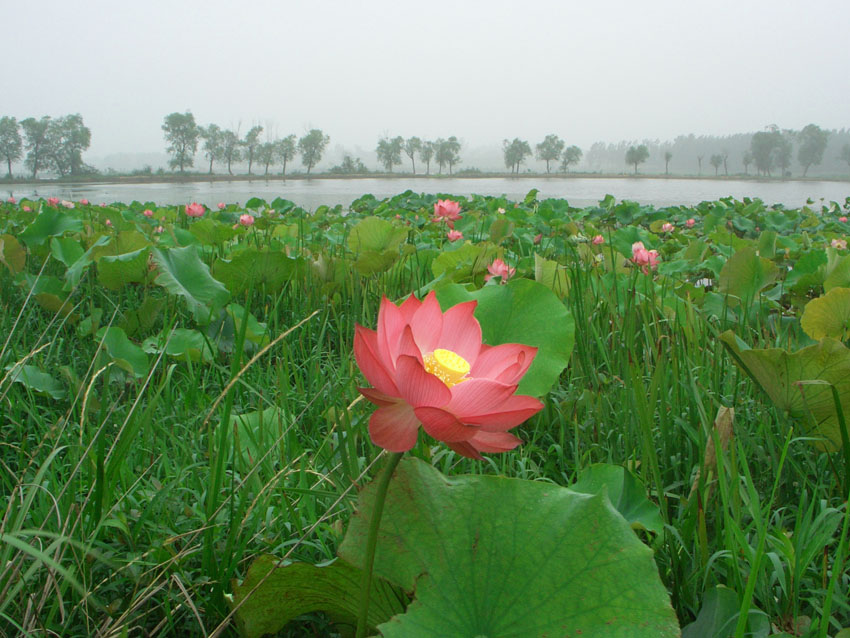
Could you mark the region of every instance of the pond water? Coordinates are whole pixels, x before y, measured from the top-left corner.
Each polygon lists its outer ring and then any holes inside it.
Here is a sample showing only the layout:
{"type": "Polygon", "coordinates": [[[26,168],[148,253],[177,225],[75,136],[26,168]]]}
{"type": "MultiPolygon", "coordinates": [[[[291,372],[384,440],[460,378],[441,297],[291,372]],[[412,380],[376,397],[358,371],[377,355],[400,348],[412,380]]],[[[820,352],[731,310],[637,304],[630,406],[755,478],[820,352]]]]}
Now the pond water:
{"type": "Polygon", "coordinates": [[[850,182],[820,181],[760,181],[756,180],[604,177],[430,178],[411,178],[309,179],[267,180],[126,184],[104,183],[19,184],[2,187],[3,197],[55,197],[76,201],[85,198],[94,203],[110,202],[151,201],[161,205],[180,204],[196,201],[213,207],[217,202],[238,203],[255,196],[270,201],[280,195],[311,211],[321,205],[333,206],[340,204],[347,208],[354,199],[369,192],[380,199],[411,189],[416,192],[467,195],[473,194],[503,196],[513,200],[521,200],[532,187],[540,190],[539,197],[565,198],[574,206],[591,206],[610,193],[620,200],[626,199],[657,206],[690,205],[723,197],[758,197],[768,204],[781,203],[790,207],[801,207],[807,199],[843,202],[850,193],[850,182]]]}

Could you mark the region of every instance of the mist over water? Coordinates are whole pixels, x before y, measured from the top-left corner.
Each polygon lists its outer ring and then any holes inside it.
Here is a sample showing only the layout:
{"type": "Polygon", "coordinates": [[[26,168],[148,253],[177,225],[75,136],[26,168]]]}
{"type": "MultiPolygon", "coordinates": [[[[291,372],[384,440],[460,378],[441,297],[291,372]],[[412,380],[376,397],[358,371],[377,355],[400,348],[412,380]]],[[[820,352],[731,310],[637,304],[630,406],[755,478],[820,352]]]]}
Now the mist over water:
{"type": "Polygon", "coordinates": [[[288,199],[311,211],[322,205],[348,207],[352,201],[368,193],[380,199],[395,195],[409,189],[418,192],[468,196],[472,194],[504,196],[511,200],[521,200],[533,187],[539,190],[538,198],[565,198],[574,206],[593,205],[610,193],[620,200],[630,200],[657,206],[692,205],[729,196],[739,199],[746,197],[762,199],[768,205],[780,203],[788,207],[801,207],[808,199],[843,202],[850,194],[850,184],[845,182],[813,181],[764,182],[749,180],[715,180],[644,178],[516,178],[399,178],[257,180],[225,182],[197,182],[142,184],[24,184],[7,186],[3,191],[4,197],[13,196],[18,199],[55,197],[75,201],[85,198],[95,203],[130,202],[134,200],[165,205],[178,205],[196,201],[212,207],[219,202],[243,203],[253,196],[270,201],[277,197],[288,199]]]}

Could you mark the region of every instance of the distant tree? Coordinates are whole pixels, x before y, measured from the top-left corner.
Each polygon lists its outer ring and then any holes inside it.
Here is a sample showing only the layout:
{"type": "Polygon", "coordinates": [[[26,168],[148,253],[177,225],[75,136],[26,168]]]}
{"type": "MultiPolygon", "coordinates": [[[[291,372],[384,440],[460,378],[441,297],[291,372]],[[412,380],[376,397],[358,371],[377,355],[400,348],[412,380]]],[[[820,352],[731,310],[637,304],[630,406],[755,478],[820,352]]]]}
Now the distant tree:
{"type": "Polygon", "coordinates": [[[415,157],[416,153],[421,153],[422,145],[422,140],[416,136],[406,139],[402,147],[404,152],[410,159],[412,163],[412,171],[414,175],[416,174],[415,165],[415,157]]]}
{"type": "Polygon", "coordinates": [[[565,148],[562,155],[560,168],[562,172],[568,172],[570,165],[578,163],[582,157],[582,151],[578,146],[572,145],[566,148],[565,148]]]}
{"type": "Polygon", "coordinates": [[[699,155],[697,156],[698,164],[698,175],[702,176],[701,175],[702,167],[702,161],[704,157],[704,155],[699,155]]]}
{"type": "Polygon", "coordinates": [[[329,170],[330,173],[339,174],[364,174],[369,172],[367,167],[363,163],[360,158],[352,158],[352,156],[346,153],[341,164],[336,165],[329,170]]]}
{"type": "Polygon", "coordinates": [[[783,178],[789,173],[789,169],[791,165],[793,152],[792,144],[791,140],[784,136],[781,132],[777,131],[776,145],[774,150],[775,156],[775,163],[781,170],[783,178]]]}
{"type": "Polygon", "coordinates": [[[441,174],[444,165],[448,165],[450,176],[454,165],[461,162],[459,153],[461,145],[455,136],[451,136],[447,140],[439,139],[435,142],[435,161],[439,164],[441,174]]]}
{"type": "Polygon", "coordinates": [[[420,158],[426,165],[426,174],[430,174],[430,163],[433,158],[435,151],[435,147],[433,142],[427,141],[423,141],[419,153],[420,158]]]}
{"type": "Polygon", "coordinates": [[[46,154],[49,158],[51,166],[63,176],[68,175],[81,175],[84,171],[84,164],[82,160],[82,152],[90,147],[91,133],[89,128],[85,126],[81,114],[74,114],[51,120],[48,126],[46,138],[46,154]]]}
{"type": "Polygon", "coordinates": [[[45,116],[40,119],[28,118],[22,120],[20,124],[25,136],[25,149],[27,152],[25,160],[25,164],[28,169],[32,171],[32,178],[35,179],[39,170],[44,168],[47,161],[46,153],[47,149],[47,133],[51,119],[49,116],[45,116]]]}
{"type": "Polygon", "coordinates": [[[503,140],[503,150],[505,166],[511,169],[511,173],[518,173],[520,164],[526,160],[524,159],[532,154],[529,143],[518,138],[514,138],[511,142],[507,139],[503,140]]]}
{"type": "Polygon", "coordinates": [[[839,158],[850,166],[850,144],[844,144],[841,151],[839,158]]]}
{"type": "Polygon", "coordinates": [[[811,165],[819,165],[822,161],[828,138],[828,132],[823,130],[815,124],[809,124],[803,128],[798,135],[800,143],[798,151],[798,159],[800,163],[804,168],[803,177],[806,177],[807,173],[811,165]]]}
{"type": "Polygon", "coordinates": [[[723,163],[723,157],[718,154],[713,154],[710,158],[710,163],[715,169],[715,176],[719,175],[718,174],[719,168],[723,163]]]}
{"type": "Polygon", "coordinates": [[[392,172],[393,165],[401,165],[401,156],[404,140],[402,137],[398,136],[394,138],[383,137],[379,141],[376,149],[378,160],[388,172],[392,172]]]}
{"type": "Polygon", "coordinates": [[[665,175],[669,175],[669,163],[673,157],[672,152],[668,150],[669,151],[665,151],[664,155],[665,165],[665,175]]]}
{"type": "Polygon", "coordinates": [[[256,151],[256,158],[264,167],[264,175],[268,175],[270,166],[273,162],[275,157],[275,142],[271,141],[267,141],[259,145],[256,151]]]}
{"type": "Polygon", "coordinates": [[[205,156],[209,161],[209,174],[213,174],[213,161],[222,159],[222,131],[218,125],[211,123],[208,127],[199,127],[199,134],[204,141],[203,148],[205,156]]]}
{"type": "Polygon", "coordinates": [[[748,175],[748,166],[754,162],[754,158],[751,151],[745,151],[743,155],[742,162],[744,166],[745,170],[745,175],[748,175]]]}
{"type": "Polygon", "coordinates": [[[287,163],[295,157],[297,151],[296,148],[296,136],[292,134],[275,142],[275,155],[282,164],[283,166],[281,175],[285,175],[287,163]]]}
{"type": "Polygon", "coordinates": [[[226,164],[229,175],[233,175],[232,168],[232,164],[238,162],[242,159],[241,150],[241,143],[238,133],[231,130],[226,130],[221,133],[221,158],[226,164]]]}
{"type": "Polygon", "coordinates": [[[242,146],[245,150],[245,155],[248,161],[248,175],[252,174],[252,167],[256,152],[261,142],[259,140],[260,135],[264,129],[262,126],[257,125],[252,127],[246,134],[241,143],[242,146]]]}
{"type": "Polygon", "coordinates": [[[647,147],[644,143],[638,146],[639,147],[632,146],[627,150],[625,158],[626,163],[629,164],[634,165],[634,171],[637,175],[638,164],[645,162],[649,156],[649,152],[647,147]]]}
{"type": "Polygon", "coordinates": [[[12,179],[12,162],[19,160],[22,156],[22,139],[19,129],[19,125],[15,117],[3,116],[0,120],[0,156],[6,160],[8,169],[8,178],[12,179]]]}
{"type": "Polygon", "coordinates": [[[724,172],[725,176],[728,176],[728,158],[729,154],[728,150],[724,149],[721,152],[722,161],[724,169],[724,172]]]}
{"type": "Polygon", "coordinates": [[[330,141],[330,137],[326,135],[319,129],[313,129],[298,140],[298,150],[302,157],[302,164],[307,167],[307,174],[309,175],[312,168],[320,161],[325,148],[330,141]]]}
{"type": "Polygon", "coordinates": [[[750,152],[758,173],[770,176],[774,164],[775,158],[774,150],[776,145],[776,140],[773,132],[760,131],[752,135],[750,152]]]}
{"type": "Polygon", "coordinates": [[[178,167],[181,174],[186,167],[192,167],[194,155],[197,149],[199,134],[199,130],[192,112],[181,113],[175,112],[166,116],[162,126],[168,146],[167,151],[173,155],[168,165],[172,168],[178,167]]]}
{"type": "Polygon", "coordinates": [[[542,142],[536,145],[536,158],[546,162],[546,172],[550,173],[550,162],[558,160],[566,145],[564,141],[554,134],[548,134],[542,142]]]}

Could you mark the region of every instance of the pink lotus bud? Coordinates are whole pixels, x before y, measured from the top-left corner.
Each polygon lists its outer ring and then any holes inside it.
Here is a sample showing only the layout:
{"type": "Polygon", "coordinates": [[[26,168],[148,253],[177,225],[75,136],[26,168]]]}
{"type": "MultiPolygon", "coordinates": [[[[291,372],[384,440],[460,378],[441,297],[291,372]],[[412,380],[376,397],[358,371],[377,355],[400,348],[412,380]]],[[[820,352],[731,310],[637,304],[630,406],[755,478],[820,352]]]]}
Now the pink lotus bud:
{"type": "Polygon", "coordinates": [[[30,206],[26,205],[25,204],[22,208],[23,211],[26,212],[31,212],[32,210],[30,206]]]}
{"type": "Polygon", "coordinates": [[[696,222],[694,218],[689,218],[686,222],[686,227],[688,228],[693,228],[696,222]]]}
{"type": "Polygon", "coordinates": [[[143,215],[148,218],[152,218],[154,213],[153,212],[151,209],[146,209],[143,211],[143,215]]]}
{"type": "Polygon", "coordinates": [[[106,219],[105,222],[104,222],[107,227],[112,227],[113,225],[110,219],[106,219]]]}
{"type": "Polygon", "coordinates": [[[155,233],[159,234],[165,231],[163,226],[157,226],[154,230],[155,233]]]}
{"type": "Polygon", "coordinates": [[[447,233],[447,237],[450,242],[454,242],[463,238],[463,233],[459,231],[452,229],[447,233]]]}
{"type": "Polygon", "coordinates": [[[205,208],[203,205],[193,201],[190,205],[186,205],[185,210],[186,215],[190,217],[198,218],[203,216],[205,212],[205,208]]]}
{"type": "Polygon", "coordinates": [[[839,216],[839,221],[845,223],[848,221],[848,217],[846,216],[841,216],[840,218],[839,216]]]}
{"type": "Polygon", "coordinates": [[[396,214],[395,217],[397,219],[401,219],[401,215],[400,214],[396,214]]]}
{"type": "Polygon", "coordinates": [[[81,199],[79,203],[82,205],[89,205],[90,203],[88,199],[84,198],[82,199],[81,199]]]}
{"type": "Polygon", "coordinates": [[[239,218],[239,224],[245,227],[249,227],[253,225],[255,221],[255,219],[252,215],[248,214],[242,214],[239,218]]]}
{"type": "Polygon", "coordinates": [[[592,240],[592,244],[597,245],[603,244],[604,243],[604,239],[603,235],[599,234],[595,236],[594,236],[592,240]]]}
{"type": "Polygon", "coordinates": [[[219,202],[217,205],[218,209],[221,210],[222,210],[226,208],[226,204],[223,202],[219,202]]]}
{"type": "Polygon", "coordinates": [[[662,226],[661,228],[662,232],[671,232],[675,229],[674,228],[673,224],[669,222],[665,222],[662,226]]]}
{"type": "Polygon", "coordinates": [[[17,200],[12,196],[11,196],[7,199],[7,203],[12,204],[14,204],[13,205],[17,203],[17,200]]]}
{"type": "Polygon", "coordinates": [[[55,197],[49,197],[47,200],[48,205],[53,206],[57,206],[59,203],[59,198],[55,197]]]}
{"type": "Polygon", "coordinates": [[[534,237],[533,241],[534,245],[538,245],[541,243],[543,234],[541,232],[534,237]]]}

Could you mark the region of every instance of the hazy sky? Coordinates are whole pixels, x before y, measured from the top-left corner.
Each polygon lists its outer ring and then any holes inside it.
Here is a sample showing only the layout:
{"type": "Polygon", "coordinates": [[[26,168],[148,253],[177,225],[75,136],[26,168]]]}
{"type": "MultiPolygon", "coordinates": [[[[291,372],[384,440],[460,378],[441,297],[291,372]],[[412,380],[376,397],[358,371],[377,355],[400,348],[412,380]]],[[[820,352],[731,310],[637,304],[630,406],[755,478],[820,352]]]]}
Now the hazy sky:
{"type": "Polygon", "coordinates": [[[374,1],[149,0],[138,2],[91,0],[5,0],[2,13],[4,54],[0,58],[0,114],[19,117],[81,113],[93,136],[89,154],[163,151],[162,120],[169,112],[191,110],[199,123],[246,129],[258,122],[280,136],[319,127],[331,136],[331,145],[372,149],[381,134],[430,137],[456,135],[470,146],[493,144],[517,136],[535,142],[553,132],[582,147],[598,140],[672,138],[681,133],[714,134],[755,131],[773,122],[784,128],[800,128],[811,121],[828,128],[850,127],[850,49],[846,42],[850,3],[846,0],[690,0],[664,1],[648,0],[374,1]]]}

